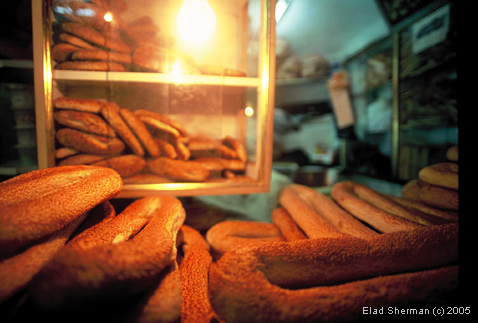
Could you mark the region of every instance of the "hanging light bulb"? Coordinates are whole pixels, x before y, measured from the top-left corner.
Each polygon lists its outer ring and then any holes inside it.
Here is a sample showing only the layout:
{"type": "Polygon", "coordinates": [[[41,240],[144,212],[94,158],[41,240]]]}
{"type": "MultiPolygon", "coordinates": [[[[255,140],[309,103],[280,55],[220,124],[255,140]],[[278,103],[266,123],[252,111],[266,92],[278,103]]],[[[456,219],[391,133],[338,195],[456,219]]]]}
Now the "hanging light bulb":
{"type": "Polygon", "coordinates": [[[180,10],[177,19],[177,24],[180,34],[187,40],[194,43],[199,43],[208,39],[212,34],[215,28],[216,20],[214,13],[206,0],[185,0],[180,10]]]}
{"type": "Polygon", "coordinates": [[[106,22],[110,22],[113,21],[113,16],[111,12],[106,12],[104,15],[104,19],[106,22]]]}
{"type": "Polygon", "coordinates": [[[254,113],[254,109],[251,107],[249,106],[245,108],[244,111],[245,115],[249,117],[251,117],[254,113]]]}

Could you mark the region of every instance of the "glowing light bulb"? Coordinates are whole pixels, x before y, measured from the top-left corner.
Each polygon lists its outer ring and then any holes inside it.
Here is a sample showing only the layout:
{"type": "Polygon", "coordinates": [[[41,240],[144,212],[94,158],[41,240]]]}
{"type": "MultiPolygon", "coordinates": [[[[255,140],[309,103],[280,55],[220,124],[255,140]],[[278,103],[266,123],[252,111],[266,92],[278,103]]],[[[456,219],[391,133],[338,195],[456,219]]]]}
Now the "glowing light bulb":
{"type": "Polygon", "coordinates": [[[113,20],[113,16],[112,16],[111,12],[106,12],[104,15],[104,20],[107,22],[111,22],[113,20]]]}
{"type": "Polygon", "coordinates": [[[215,28],[216,20],[214,13],[206,0],[185,0],[178,14],[177,21],[177,25],[180,33],[187,41],[194,43],[199,43],[208,39],[212,34],[215,28]]]}
{"type": "Polygon", "coordinates": [[[246,107],[244,111],[244,112],[246,116],[251,117],[254,113],[254,109],[251,107],[246,107]]]}

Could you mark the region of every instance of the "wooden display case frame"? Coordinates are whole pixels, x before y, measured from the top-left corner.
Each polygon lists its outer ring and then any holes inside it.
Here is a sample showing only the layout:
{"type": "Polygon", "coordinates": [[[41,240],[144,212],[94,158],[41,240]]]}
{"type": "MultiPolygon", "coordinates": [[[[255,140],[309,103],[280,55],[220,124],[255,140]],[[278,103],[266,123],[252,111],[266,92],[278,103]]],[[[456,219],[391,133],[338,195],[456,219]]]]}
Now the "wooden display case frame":
{"type": "MultiPolygon", "coordinates": [[[[274,104],[275,72],[275,0],[259,0],[261,9],[259,42],[258,77],[232,77],[201,75],[187,75],[173,76],[168,74],[154,73],[126,72],[61,71],[53,69],[50,53],[51,43],[51,17],[47,0],[32,0],[35,99],[38,157],[38,168],[54,167],[55,133],[52,104],[55,81],[85,84],[99,82],[123,82],[156,83],[164,84],[178,82],[185,84],[220,86],[226,89],[253,89],[257,91],[256,116],[257,121],[256,132],[255,159],[248,162],[246,173],[252,173],[257,175],[256,180],[249,182],[187,182],[148,184],[125,184],[122,191],[116,198],[136,198],[149,195],[162,194],[172,194],[176,196],[238,194],[247,194],[269,192],[272,164],[273,110],[274,104]]],[[[244,10],[243,15],[247,14],[244,10]]]]}

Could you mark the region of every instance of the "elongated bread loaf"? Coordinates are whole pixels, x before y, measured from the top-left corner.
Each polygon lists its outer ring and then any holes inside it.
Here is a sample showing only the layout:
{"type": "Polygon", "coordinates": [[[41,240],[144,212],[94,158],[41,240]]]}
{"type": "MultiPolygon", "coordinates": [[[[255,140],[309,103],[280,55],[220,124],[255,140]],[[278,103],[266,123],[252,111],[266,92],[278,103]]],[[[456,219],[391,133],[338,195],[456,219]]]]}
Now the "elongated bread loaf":
{"type": "Polygon", "coordinates": [[[59,123],[64,126],[72,128],[85,132],[107,137],[115,137],[116,135],[114,129],[105,122],[102,118],[95,114],[87,112],[83,112],[71,110],[59,110],[54,113],[54,119],[59,123]]]}
{"type": "Polygon", "coordinates": [[[95,206],[115,196],[121,191],[123,183],[118,173],[112,169],[82,165],[76,166],[62,166],[38,170],[15,177],[0,184],[0,252],[13,252],[29,243],[63,228],[67,224],[95,206]]]}
{"type": "Polygon", "coordinates": [[[86,133],[70,128],[64,128],[56,131],[56,138],[60,144],[66,147],[72,148],[78,151],[88,154],[98,155],[113,154],[120,154],[125,148],[124,142],[117,138],[110,138],[86,133]]]}
{"type": "Polygon", "coordinates": [[[63,310],[81,314],[81,311],[93,311],[109,304],[116,304],[130,300],[146,290],[160,275],[162,271],[174,263],[177,254],[176,243],[178,232],[185,218],[185,213],[179,200],[171,196],[148,196],[132,203],[117,216],[110,220],[101,222],[76,239],[76,243],[64,247],[51,259],[33,279],[28,290],[34,302],[47,310],[63,310]]]}
{"type": "Polygon", "coordinates": [[[416,215],[390,200],[387,199],[377,192],[364,185],[350,181],[344,181],[334,184],[332,191],[332,197],[340,206],[359,219],[367,223],[378,231],[384,233],[403,230],[416,229],[424,225],[412,220],[418,217],[416,215]]]}
{"type": "Polygon", "coordinates": [[[272,242],[257,244],[235,249],[225,254],[211,267],[209,285],[210,302],[220,318],[227,322],[319,322],[327,321],[340,322],[358,319],[364,306],[380,307],[406,305],[408,301],[421,301],[444,297],[449,293],[456,291],[458,280],[458,224],[447,224],[382,234],[369,240],[344,235],[339,238],[310,239],[287,242],[272,242]]]}

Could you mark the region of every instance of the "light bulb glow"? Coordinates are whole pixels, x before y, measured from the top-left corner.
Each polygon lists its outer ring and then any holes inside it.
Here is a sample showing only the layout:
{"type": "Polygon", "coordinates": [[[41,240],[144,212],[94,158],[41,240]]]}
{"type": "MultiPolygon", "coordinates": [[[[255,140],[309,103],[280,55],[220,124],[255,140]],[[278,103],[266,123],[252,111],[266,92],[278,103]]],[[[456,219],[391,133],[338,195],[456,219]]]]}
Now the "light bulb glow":
{"type": "Polygon", "coordinates": [[[246,107],[244,111],[244,112],[246,116],[251,117],[254,113],[254,109],[251,107],[246,107]]]}
{"type": "Polygon", "coordinates": [[[113,19],[112,13],[110,12],[106,12],[104,15],[104,20],[107,22],[111,22],[113,19]]]}
{"type": "Polygon", "coordinates": [[[178,60],[177,60],[171,65],[171,69],[170,71],[171,75],[176,76],[176,77],[181,75],[182,73],[182,66],[180,61],[178,60]]]}
{"type": "Polygon", "coordinates": [[[194,43],[200,43],[205,41],[211,36],[215,29],[216,19],[214,13],[206,0],[185,0],[178,14],[177,21],[178,29],[181,35],[188,41],[194,43]]]}

